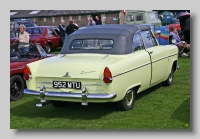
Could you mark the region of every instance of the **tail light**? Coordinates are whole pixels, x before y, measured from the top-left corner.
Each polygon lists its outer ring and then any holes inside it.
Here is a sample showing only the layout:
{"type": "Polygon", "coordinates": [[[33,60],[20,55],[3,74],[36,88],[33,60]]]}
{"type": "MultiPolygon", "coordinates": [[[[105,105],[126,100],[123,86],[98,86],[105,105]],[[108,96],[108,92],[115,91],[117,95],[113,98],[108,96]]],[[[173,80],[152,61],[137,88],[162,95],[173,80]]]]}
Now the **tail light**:
{"type": "Polygon", "coordinates": [[[28,66],[26,65],[24,68],[24,77],[23,75],[24,80],[29,80],[31,77],[31,72],[28,66]]]}
{"type": "Polygon", "coordinates": [[[104,78],[103,79],[104,83],[111,83],[112,81],[112,75],[108,67],[107,66],[104,70],[104,78]]]}

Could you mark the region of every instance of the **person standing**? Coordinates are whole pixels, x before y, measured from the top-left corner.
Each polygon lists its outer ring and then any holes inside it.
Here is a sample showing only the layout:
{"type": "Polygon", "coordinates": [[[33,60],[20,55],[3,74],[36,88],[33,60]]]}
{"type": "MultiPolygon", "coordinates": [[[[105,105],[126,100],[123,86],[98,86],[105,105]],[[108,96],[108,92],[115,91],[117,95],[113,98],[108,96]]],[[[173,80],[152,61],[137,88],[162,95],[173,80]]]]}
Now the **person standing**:
{"type": "Polygon", "coordinates": [[[185,21],[185,25],[183,33],[184,32],[185,41],[189,44],[190,44],[190,18],[189,18],[185,21]]]}
{"type": "Polygon", "coordinates": [[[26,26],[23,24],[22,23],[19,27],[19,32],[18,36],[15,41],[15,42],[22,43],[29,43],[30,36],[29,35],[25,30],[26,30],[26,26]]]}
{"type": "Polygon", "coordinates": [[[96,19],[96,25],[102,25],[102,23],[101,19],[97,16],[95,17],[96,19]]]}
{"type": "Polygon", "coordinates": [[[65,21],[62,19],[59,26],[60,33],[60,37],[62,41],[62,44],[64,44],[65,38],[65,34],[66,30],[65,21]]]}
{"type": "Polygon", "coordinates": [[[96,25],[96,24],[92,17],[90,17],[88,22],[88,26],[91,26],[96,25]]]}
{"type": "Polygon", "coordinates": [[[67,35],[70,35],[71,34],[78,29],[78,26],[75,25],[73,20],[72,20],[68,23],[70,24],[66,27],[66,31],[67,35]]]}

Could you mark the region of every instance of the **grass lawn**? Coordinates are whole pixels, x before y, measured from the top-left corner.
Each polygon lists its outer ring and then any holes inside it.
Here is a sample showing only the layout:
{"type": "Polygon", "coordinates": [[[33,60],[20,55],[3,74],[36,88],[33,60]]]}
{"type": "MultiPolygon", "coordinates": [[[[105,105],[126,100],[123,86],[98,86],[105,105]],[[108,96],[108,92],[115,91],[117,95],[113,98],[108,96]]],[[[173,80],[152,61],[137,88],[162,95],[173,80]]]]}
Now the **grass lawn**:
{"type": "MultiPolygon", "coordinates": [[[[91,103],[87,106],[83,106],[79,103],[69,103],[67,107],[61,108],[54,108],[51,104],[47,104],[46,106],[39,108],[34,105],[40,101],[30,96],[24,95],[22,99],[14,102],[10,102],[10,128],[13,129],[141,129],[185,129],[189,130],[191,126],[190,123],[190,57],[179,57],[179,61],[180,69],[175,73],[175,77],[173,85],[169,87],[165,87],[160,84],[137,95],[136,101],[133,109],[129,111],[122,112],[116,110],[114,103],[100,103],[102,104],[91,103]]],[[[57,53],[61,50],[58,48],[51,53],[57,53]]]]}

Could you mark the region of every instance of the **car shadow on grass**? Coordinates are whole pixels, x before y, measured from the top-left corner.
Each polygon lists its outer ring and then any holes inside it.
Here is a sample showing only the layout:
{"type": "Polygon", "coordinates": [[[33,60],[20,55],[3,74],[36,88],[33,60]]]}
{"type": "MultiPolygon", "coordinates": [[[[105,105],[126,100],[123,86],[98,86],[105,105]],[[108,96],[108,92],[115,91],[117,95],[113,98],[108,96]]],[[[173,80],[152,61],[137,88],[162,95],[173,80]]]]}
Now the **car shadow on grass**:
{"type": "Polygon", "coordinates": [[[183,102],[173,113],[171,116],[171,119],[177,119],[186,124],[190,124],[190,98],[189,98],[183,102]]]}
{"type": "Polygon", "coordinates": [[[98,119],[107,115],[114,112],[116,109],[116,105],[115,107],[114,103],[88,103],[88,106],[82,106],[80,102],[70,102],[64,107],[56,108],[51,105],[49,101],[48,101],[46,105],[42,107],[38,107],[34,106],[40,101],[38,99],[34,99],[34,100],[26,102],[26,103],[19,105],[10,109],[10,115],[21,117],[34,118],[42,117],[43,118],[64,118],[74,120],[80,119],[83,120],[91,120],[98,119]]]}
{"type": "Polygon", "coordinates": [[[142,98],[143,97],[144,97],[150,94],[151,93],[155,92],[157,90],[162,87],[162,86],[161,82],[160,84],[158,84],[146,90],[141,92],[136,95],[136,101],[142,98]]]}
{"type": "MultiPolygon", "coordinates": [[[[64,118],[74,120],[79,119],[83,120],[87,120],[98,119],[107,115],[114,112],[118,112],[116,103],[88,103],[88,106],[82,106],[80,102],[70,102],[64,107],[56,108],[51,105],[49,101],[42,107],[36,107],[36,103],[40,103],[38,99],[33,99],[35,100],[27,101],[20,105],[14,107],[10,109],[10,114],[14,116],[24,117],[33,118],[41,117],[44,118],[64,118]]],[[[159,84],[157,85],[138,94],[137,93],[136,102],[137,104],[137,100],[141,99],[143,97],[148,95],[161,87],[161,85],[159,84]]]]}

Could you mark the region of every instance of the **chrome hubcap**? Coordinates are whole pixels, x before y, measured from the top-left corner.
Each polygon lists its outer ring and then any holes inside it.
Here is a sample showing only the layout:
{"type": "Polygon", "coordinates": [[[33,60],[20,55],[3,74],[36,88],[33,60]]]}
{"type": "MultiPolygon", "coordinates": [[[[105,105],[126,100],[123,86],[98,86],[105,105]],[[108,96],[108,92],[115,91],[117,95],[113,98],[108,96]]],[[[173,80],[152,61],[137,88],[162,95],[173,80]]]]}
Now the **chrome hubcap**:
{"type": "Polygon", "coordinates": [[[46,52],[49,53],[50,51],[50,46],[48,45],[46,45],[46,52]]]}
{"type": "Polygon", "coordinates": [[[129,107],[132,103],[133,99],[133,90],[128,90],[126,94],[126,103],[129,107]]]}
{"type": "Polygon", "coordinates": [[[169,81],[172,82],[172,70],[169,76],[169,81]]]}

